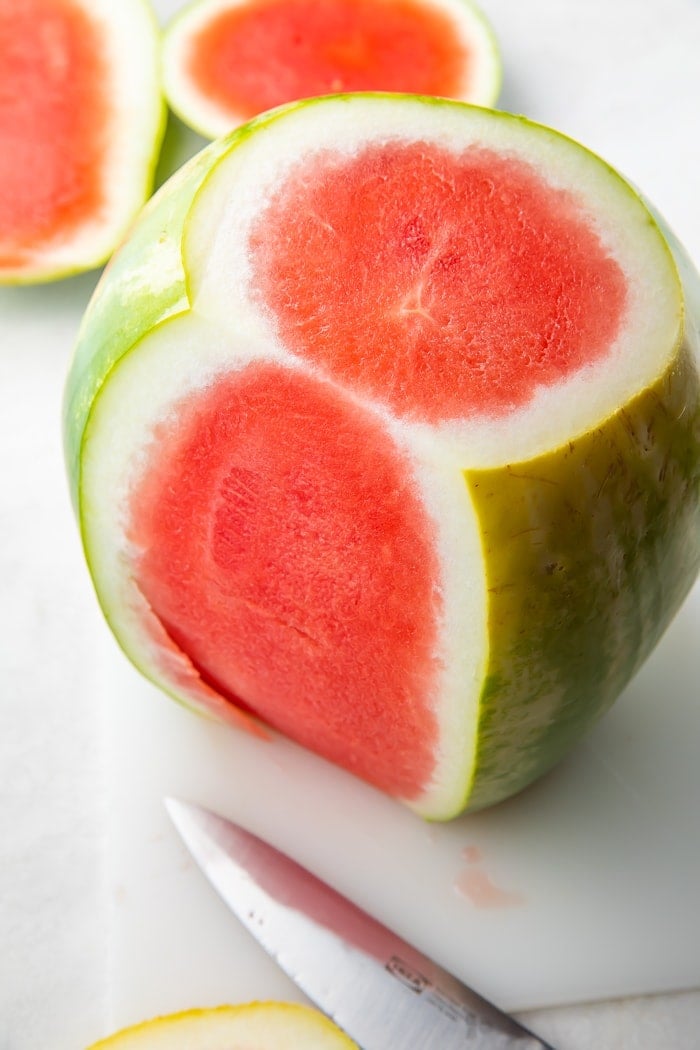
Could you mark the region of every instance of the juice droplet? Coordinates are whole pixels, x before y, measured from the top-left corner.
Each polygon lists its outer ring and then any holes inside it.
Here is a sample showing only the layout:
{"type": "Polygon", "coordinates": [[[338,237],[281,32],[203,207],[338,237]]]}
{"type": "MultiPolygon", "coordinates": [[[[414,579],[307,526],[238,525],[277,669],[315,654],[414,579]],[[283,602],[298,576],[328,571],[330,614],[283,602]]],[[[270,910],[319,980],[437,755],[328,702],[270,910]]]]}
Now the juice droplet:
{"type": "Polygon", "coordinates": [[[518,893],[502,889],[496,885],[482,868],[476,867],[470,867],[459,874],[456,879],[454,885],[457,892],[469,900],[476,907],[481,909],[490,908],[505,908],[521,906],[524,902],[524,897],[518,893]]]}
{"type": "Polygon", "coordinates": [[[472,864],[481,862],[482,856],[481,851],[478,846],[471,844],[464,847],[461,851],[460,856],[466,862],[472,864]]]}

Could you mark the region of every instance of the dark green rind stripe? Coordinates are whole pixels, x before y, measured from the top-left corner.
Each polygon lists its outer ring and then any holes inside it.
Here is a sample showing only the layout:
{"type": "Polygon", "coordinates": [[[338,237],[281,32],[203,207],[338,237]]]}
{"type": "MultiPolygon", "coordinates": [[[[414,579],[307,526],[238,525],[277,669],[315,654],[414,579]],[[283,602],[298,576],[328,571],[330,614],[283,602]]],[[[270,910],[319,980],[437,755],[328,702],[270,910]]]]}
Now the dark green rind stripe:
{"type": "Polygon", "coordinates": [[[600,427],[555,452],[501,469],[468,472],[465,476],[481,521],[489,600],[488,615],[492,649],[482,697],[477,764],[468,809],[482,808],[514,794],[555,764],[590,725],[610,706],[658,641],[695,580],[700,566],[700,389],[696,361],[686,345],[666,375],[600,427]]]}

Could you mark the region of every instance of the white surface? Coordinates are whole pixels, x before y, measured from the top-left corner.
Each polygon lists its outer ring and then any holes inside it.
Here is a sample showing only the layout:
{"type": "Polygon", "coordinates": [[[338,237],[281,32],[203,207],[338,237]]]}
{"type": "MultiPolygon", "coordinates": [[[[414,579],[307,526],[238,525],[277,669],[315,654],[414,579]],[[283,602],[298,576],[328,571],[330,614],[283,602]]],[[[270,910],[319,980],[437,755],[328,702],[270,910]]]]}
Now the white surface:
{"type": "Polygon", "coordinates": [[[289,852],[434,958],[509,1010],[700,986],[700,821],[699,706],[697,700],[700,654],[694,644],[700,624],[700,585],[654,655],[612,711],[568,760],[539,784],[505,805],[443,825],[429,825],[363,784],[278,737],[262,741],[202,719],[161,696],[120,659],[106,659],[114,797],[112,801],[113,851],[109,866],[114,908],[114,1005],[119,1022],[175,1008],[196,988],[211,1004],[241,993],[260,995],[277,976],[266,960],[251,968],[246,935],[222,908],[176,839],[162,810],[161,798],[171,793],[221,811],[289,852]]]}
{"type": "MultiPolygon", "coordinates": [[[[59,426],[61,389],[70,349],[95,277],[86,277],[43,288],[0,290],[0,765],[0,1047],[4,1050],[80,1050],[117,1022],[147,1015],[164,1003],[178,1008],[219,998],[239,999],[287,993],[289,986],[241,933],[203,882],[198,883],[159,808],[164,742],[148,741],[149,726],[190,717],[163,698],[142,697],[143,720],[118,781],[137,776],[143,791],[130,802],[141,814],[129,847],[133,856],[144,829],[164,839],[144,844],[140,877],[120,878],[104,842],[124,825],[106,790],[107,696],[103,676],[114,673],[131,683],[130,668],[118,665],[91,596],[67,500],[61,461],[59,426]],[[150,943],[131,959],[117,997],[112,979],[129,942],[128,914],[134,915],[158,878],[158,897],[150,943]],[[222,969],[213,977],[200,963],[210,952],[222,969]],[[164,992],[161,973],[176,970],[178,980],[164,992]]],[[[700,104],[700,4],[694,0],[483,0],[502,40],[507,65],[502,105],[559,127],[601,152],[645,190],[681,235],[694,258],[700,261],[700,203],[696,190],[700,104]]],[[[623,847],[633,846],[633,865],[619,854],[608,901],[611,919],[638,904],[648,865],[678,854],[688,830],[688,864],[666,872],[669,895],[689,887],[697,842],[687,824],[698,789],[693,754],[698,737],[686,702],[698,673],[698,645],[681,642],[684,630],[697,638],[696,595],[658,654],[657,670],[648,667],[650,693],[637,710],[633,692],[561,771],[494,817],[522,844],[532,806],[557,807],[556,788],[570,778],[594,781],[580,791],[569,828],[607,836],[608,814],[602,801],[618,773],[628,786],[614,791],[618,811],[630,811],[623,847]],[[652,777],[641,784],[631,775],[646,753],[652,777]],[[668,715],[661,723],[665,744],[658,740],[657,702],[668,715]]],[[[700,1025],[699,991],[534,1012],[527,1019],[562,1050],[613,1047],[618,1050],[697,1050],[700,1025]]],[[[362,887],[356,835],[366,842],[365,871],[385,861],[383,841],[370,838],[373,825],[348,828],[340,858],[328,855],[312,827],[329,802],[318,792],[302,833],[284,822],[266,829],[324,869],[337,864],[346,889],[369,895],[375,885],[362,887]]],[[[445,856],[443,904],[464,922],[492,922],[494,914],[475,911],[446,884],[463,870],[461,847],[476,844],[463,821],[436,842],[404,814],[391,835],[425,841],[424,857],[445,856]]],[[[643,915],[634,938],[638,956],[657,956],[668,974],[692,947],[687,935],[700,910],[692,905],[674,937],[669,929],[662,950],[656,916],[643,915]]],[[[483,820],[482,862],[497,884],[533,900],[527,877],[530,853],[519,852],[518,880],[503,868],[492,815],[483,820]]],[[[508,960],[466,957],[459,946],[457,965],[485,990],[498,989],[508,974],[508,960]]],[[[417,875],[402,866],[397,888],[383,887],[382,918],[401,921],[417,875]]],[[[205,801],[215,793],[209,770],[184,774],[184,765],[166,786],[205,801]]],[[[556,859],[562,881],[552,904],[559,906],[572,870],[600,859],[568,845],[556,859]]],[[[615,943],[607,933],[602,943],[566,941],[559,963],[584,950],[603,966],[615,943]]],[[[303,789],[281,766],[270,779],[268,792],[288,796],[303,789]]],[[[226,804],[233,814],[246,808],[245,782],[239,782],[226,804]]],[[[433,935],[430,914],[422,914],[418,939],[427,947],[433,935]]],[[[343,798],[344,808],[368,799],[360,785],[343,798]]],[[[527,970],[538,974],[536,945],[528,944],[527,970]]],[[[126,703],[138,702],[142,684],[125,689],[126,703]]],[[[163,16],[180,5],[163,0],[155,5],[163,16]]],[[[439,948],[446,960],[458,949],[452,944],[439,948]]]]}

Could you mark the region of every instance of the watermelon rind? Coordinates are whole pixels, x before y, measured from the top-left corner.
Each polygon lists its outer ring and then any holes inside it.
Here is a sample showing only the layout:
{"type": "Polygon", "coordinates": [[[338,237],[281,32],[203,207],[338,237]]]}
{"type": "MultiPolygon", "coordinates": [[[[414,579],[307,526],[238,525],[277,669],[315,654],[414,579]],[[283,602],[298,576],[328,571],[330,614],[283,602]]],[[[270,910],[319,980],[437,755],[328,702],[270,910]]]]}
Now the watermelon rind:
{"type": "Polygon", "coordinates": [[[700,566],[700,393],[697,327],[698,278],[681,248],[633,188],[599,158],[559,133],[521,118],[448,101],[376,94],[307,100],[267,113],[208,147],[160,191],[106,272],[85,317],[66,390],[65,438],[70,480],[88,562],[102,608],[122,648],[144,674],[180,701],[227,718],[238,717],[232,706],[199,681],[195,670],[158,629],[131,577],[129,545],[124,542],[130,485],[147,456],[153,428],[179,398],[259,355],[297,368],[246,291],[241,250],[248,222],[292,163],[319,142],[350,151],[378,136],[463,144],[469,138],[523,154],[567,192],[578,192],[599,219],[601,234],[631,280],[634,314],[615,346],[613,363],[593,366],[566,391],[547,391],[512,417],[428,426],[419,420],[401,419],[379,402],[370,405],[414,460],[417,485],[438,527],[446,607],[440,652],[446,669],[436,703],[441,735],[432,781],[406,802],[425,818],[444,819],[509,798],[554,765],[619,695],[661,636],[693,584],[700,566]]]}
{"type": "MultiPolygon", "coordinates": [[[[171,108],[185,124],[206,138],[213,139],[228,134],[234,127],[247,121],[251,115],[238,112],[214,100],[196,84],[188,69],[187,61],[193,38],[220,14],[238,6],[247,4],[250,0],[192,0],[166,24],[163,36],[163,81],[165,94],[171,108]]],[[[496,105],[502,86],[502,62],[499,44],[492,26],[480,8],[468,0],[419,0],[419,5],[447,17],[454,25],[456,37],[470,47],[472,58],[469,76],[455,96],[459,101],[489,107],[496,105]]],[[[327,94],[338,93],[330,85],[327,94]]],[[[264,65],[265,55],[261,53],[260,62],[264,65]]],[[[375,85],[379,91],[383,85],[375,85]]]]}
{"type": "Polygon", "coordinates": [[[0,267],[0,284],[36,284],[60,279],[103,266],[125,235],[152,191],[160,147],[166,126],[167,106],[162,92],[160,64],[160,28],[149,0],[75,0],[99,31],[105,51],[106,65],[112,80],[108,87],[108,94],[113,110],[113,118],[104,130],[104,200],[97,214],[90,215],[65,233],[37,241],[31,248],[23,246],[24,262],[15,266],[0,267]]]}
{"type": "Polygon", "coordinates": [[[319,1011],[303,1004],[271,1001],[257,1001],[243,1004],[185,1010],[132,1025],[92,1045],[88,1050],[234,1050],[301,1050],[357,1050],[355,1043],[319,1011]]]}

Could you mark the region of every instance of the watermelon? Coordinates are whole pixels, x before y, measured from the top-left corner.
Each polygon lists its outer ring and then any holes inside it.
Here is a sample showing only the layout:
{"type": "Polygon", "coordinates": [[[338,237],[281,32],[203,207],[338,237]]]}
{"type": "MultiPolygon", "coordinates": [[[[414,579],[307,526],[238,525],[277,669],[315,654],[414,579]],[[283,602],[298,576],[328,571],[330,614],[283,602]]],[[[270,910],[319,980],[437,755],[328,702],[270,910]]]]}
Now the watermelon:
{"type": "Polygon", "coordinates": [[[0,283],[24,283],[49,280],[97,267],[109,256],[149,194],[163,129],[165,109],[159,82],[158,28],[146,0],[5,0],[0,4],[0,283]]]}
{"type": "Polygon", "coordinates": [[[501,59],[494,32],[482,13],[467,0],[194,0],[167,25],[163,41],[163,80],[168,102],[182,120],[205,137],[216,138],[263,111],[293,100],[339,92],[378,91],[406,92],[450,97],[485,106],[494,105],[501,86],[501,59]]]}
{"type": "Polygon", "coordinates": [[[301,1004],[265,1001],[238,1005],[194,1009],[164,1016],[128,1027],[93,1045],[89,1050],[339,1050],[357,1050],[356,1045],[329,1020],[313,1008],[301,1004]]]}
{"type": "Polygon", "coordinates": [[[613,702],[652,649],[687,594],[700,567],[698,279],[676,239],[628,183],[580,144],[529,120],[452,101],[388,94],[361,93],[301,101],[265,114],[207,147],[158,194],[102,279],[86,314],[68,380],[65,405],[66,456],[87,559],[104,613],[127,655],[153,682],[185,703],[250,728],[269,725],[434,820],[506,799],[549,770],[613,702]]]}

